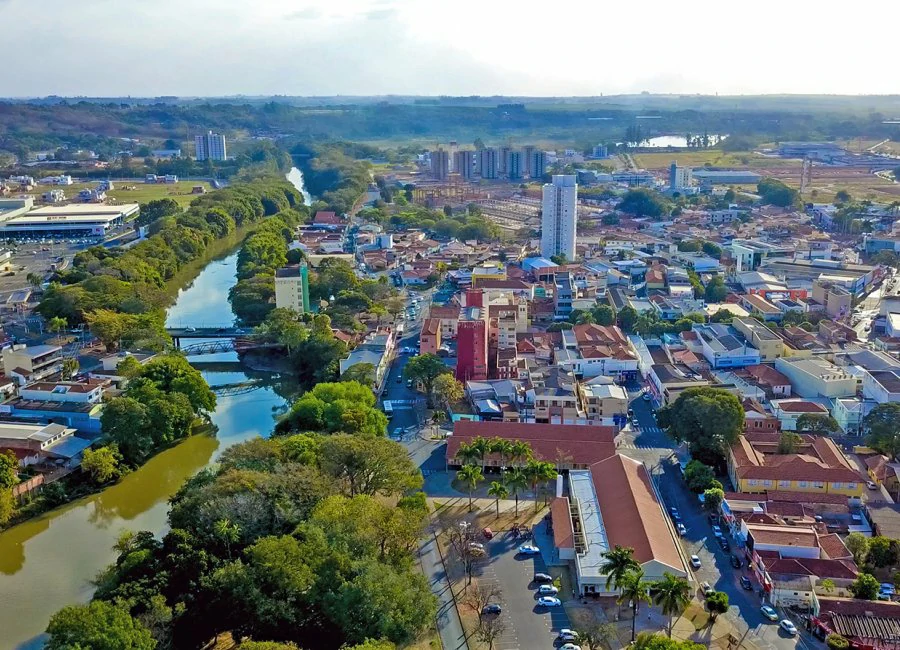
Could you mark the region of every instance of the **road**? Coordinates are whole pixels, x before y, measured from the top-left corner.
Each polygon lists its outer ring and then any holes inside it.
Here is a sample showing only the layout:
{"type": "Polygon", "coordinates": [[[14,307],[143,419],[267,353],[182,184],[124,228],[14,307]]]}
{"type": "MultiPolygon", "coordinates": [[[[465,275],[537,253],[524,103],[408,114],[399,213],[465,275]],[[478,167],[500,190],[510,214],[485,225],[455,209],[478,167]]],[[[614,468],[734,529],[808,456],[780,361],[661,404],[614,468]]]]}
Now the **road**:
{"type": "Polygon", "coordinates": [[[462,650],[468,648],[465,635],[447,578],[445,568],[438,551],[436,540],[431,536],[421,541],[419,549],[419,556],[423,572],[428,579],[432,590],[438,600],[438,610],[436,618],[436,622],[443,650],[462,650]]]}

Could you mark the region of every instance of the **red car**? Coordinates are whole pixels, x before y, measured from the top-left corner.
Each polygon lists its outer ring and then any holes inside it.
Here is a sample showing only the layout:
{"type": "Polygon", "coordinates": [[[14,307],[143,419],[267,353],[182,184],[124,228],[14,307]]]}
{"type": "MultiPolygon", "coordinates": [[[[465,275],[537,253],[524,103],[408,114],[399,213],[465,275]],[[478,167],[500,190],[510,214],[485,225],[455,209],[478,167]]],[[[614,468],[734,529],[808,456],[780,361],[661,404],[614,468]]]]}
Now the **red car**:
{"type": "Polygon", "coordinates": [[[487,539],[491,539],[495,536],[493,532],[490,528],[486,527],[487,528],[484,528],[482,532],[483,536],[487,539]]]}

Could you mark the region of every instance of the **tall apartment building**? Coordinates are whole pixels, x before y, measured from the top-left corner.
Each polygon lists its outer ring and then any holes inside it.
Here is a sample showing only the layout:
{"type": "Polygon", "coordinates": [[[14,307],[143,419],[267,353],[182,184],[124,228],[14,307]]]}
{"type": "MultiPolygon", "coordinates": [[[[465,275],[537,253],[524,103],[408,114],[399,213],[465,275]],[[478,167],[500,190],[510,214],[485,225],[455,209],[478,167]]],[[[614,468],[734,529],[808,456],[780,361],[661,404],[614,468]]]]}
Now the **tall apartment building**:
{"type": "Polygon", "coordinates": [[[508,156],[512,148],[508,146],[503,146],[499,148],[498,169],[498,173],[501,175],[506,175],[508,170],[507,165],[508,160],[508,156]]]}
{"type": "Polygon", "coordinates": [[[199,161],[211,160],[216,161],[225,161],[227,157],[225,136],[208,131],[206,135],[198,135],[194,137],[195,147],[195,158],[199,161]]]}
{"type": "Polygon", "coordinates": [[[507,152],[506,161],[506,166],[507,174],[510,179],[518,179],[523,178],[524,172],[523,154],[521,151],[511,150],[507,152]]]}
{"type": "Polygon", "coordinates": [[[431,173],[434,178],[438,180],[446,180],[449,178],[450,168],[450,159],[449,152],[443,149],[439,149],[431,152],[431,173]]]}
{"type": "Polygon", "coordinates": [[[678,166],[674,160],[670,166],[669,183],[670,189],[675,191],[690,187],[692,185],[693,175],[693,168],[678,166]]]}
{"type": "Polygon", "coordinates": [[[482,179],[496,179],[499,173],[498,164],[498,151],[493,148],[484,148],[479,153],[479,168],[482,179]]]}
{"type": "Polygon", "coordinates": [[[470,150],[461,150],[454,153],[454,169],[463,180],[471,180],[474,176],[474,152],[470,150]]]}
{"type": "Polygon", "coordinates": [[[456,378],[462,382],[470,380],[485,380],[488,376],[488,336],[487,325],[485,316],[486,310],[479,307],[467,307],[463,312],[457,326],[457,355],[456,378]]]}
{"type": "Polygon", "coordinates": [[[533,155],[536,148],[532,145],[526,145],[523,149],[523,172],[525,176],[529,178],[533,177],[532,172],[533,155]]]}
{"type": "Polygon", "coordinates": [[[576,175],[553,175],[551,183],[543,184],[541,252],[544,257],[564,254],[568,260],[574,260],[576,256],[576,250],[575,246],[577,223],[577,190],[576,175]]]}
{"type": "Polygon", "coordinates": [[[540,150],[533,150],[529,156],[530,161],[528,165],[530,178],[535,179],[542,179],[546,172],[546,155],[544,151],[540,150]]]}
{"type": "Polygon", "coordinates": [[[310,306],[308,276],[308,266],[303,263],[298,265],[291,265],[278,269],[275,276],[275,300],[277,308],[288,308],[300,313],[310,312],[310,306]]]}

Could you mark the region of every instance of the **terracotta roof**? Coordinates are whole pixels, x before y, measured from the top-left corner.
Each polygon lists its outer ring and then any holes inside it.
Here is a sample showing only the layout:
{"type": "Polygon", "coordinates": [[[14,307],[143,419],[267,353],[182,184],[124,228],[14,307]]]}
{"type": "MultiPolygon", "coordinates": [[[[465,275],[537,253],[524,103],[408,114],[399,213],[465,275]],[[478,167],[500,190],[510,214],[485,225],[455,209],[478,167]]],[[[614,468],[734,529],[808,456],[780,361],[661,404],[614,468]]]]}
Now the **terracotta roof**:
{"type": "Polygon", "coordinates": [[[342,222],[335,212],[331,211],[317,211],[313,221],[313,223],[320,224],[341,224],[342,222]]]}
{"type": "Polygon", "coordinates": [[[447,306],[432,305],[430,309],[430,318],[447,319],[455,320],[459,318],[460,310],[458,306],[447,305],[447,306]]]}
{"type": "Polygon", "coordinates": [[[845,563],[838,560],[797,558],[783,558],[773,559],[765,558],[764,563],[770,574],[804,575],[824,579],[828,578],[832,579],[853,580],[857,577],[858,571],[854,568],[848,567],[845,563]]]}
{"type": "Polygon", "coordinates": [[[594,323],[590,324],[574,325],[573,332],[579,345],[604,343],[607,344],[627,344],[627,340],[621,330],[616,326],[602,326],[594,323]]]}
{"type": "Polygon", "coordinates": [[[466,443],[476,437],[520,440],[529,442],[536,459],[556,463],[559,458],[565,458],[579,465],[589,465],[616,454],[615,439],[618,430],[612,426],[543,424],[511,422],[489,422],[461,420],[455,423],[453,435],[447,443],[446,458],[450,460],[454,459],[461,443],[466,443]]]}
{"type": "Polygon", "coordinates": [[[791,413],[828,413],[828,410],[823,406],[817,403],[801,400],[778,400],[778,407],[783,411],[791,413]]]}
{"type": "Polygon", "coordinates": [[[837,494],[807,493],[783,491],[767,491],[766,496],[769,501],[790,501],[808,504],[826,504],[847,505],[849,496],[837,494]]]}
{"type": "Polygon", "coordinates": [[[436,318],[429,318],[424,321],[421,332],[421,335],[429,335],[433,336],[437,334],[440,330],[441,325],[440,323],[440,319],[436,318]]]}
{"type": "Polygon", "coordinates": [[[772,387],[779,386],[787,386],[791,385],[790,380],[782,373],[778,371],[772,366],[763,364],[746,366],[745,370],[758,381],[760,385],[772,387]]]}
{"type": "Polygon", "coordinates": [[[749,432],[740,436],[737,442],[731,448],[736,474],[741,478],[761,480],[772,480],[860,482],[861,477],[830,439],[822,436],[800,435],[801,443],[798,453],[785,455],[777,453],[780,433],[749,432]]]}
{"type": "Polygon", "coordinates": [[[478,287],[482,289],[502,289],[525,290],[530,289],[533,285],[518,279],[486,279],[484,280],[478,279],[478,287]]]}
{"type": "Polygon", "coordinates": [[[553,531],[554,544],[556,548],[574,548],[574,535],[571,518],[569,500],[567,497],[557,497],[551,502],[550,509],[553,531]]]}
{"type": "Polygon", "coordinates": [[[617,454],[590,466],[591,474],[610,547],[618,546],[634,548],[634,558],[641,564],[654,560],[680,571],[685,570],[673,538],[654,492],[646,467],[641,463],[625,456],[617,454]]]}
{"type": "Polygon", "coordinates": [[[827,555],[829,559],[835,560],[844,559],[853,559],[853,555],[847,548],[839,535],[832,533],[833,534],[821,535],[819,538],[819,544],[822,551],[827,555]]]}
{"type": "Polygon", "coordinates": [[[810,527],[762,524],[749,524],[748,529],[756,544],[769,544],[779,546],[808,547],[818,547],[817,535],[810,527]]]}

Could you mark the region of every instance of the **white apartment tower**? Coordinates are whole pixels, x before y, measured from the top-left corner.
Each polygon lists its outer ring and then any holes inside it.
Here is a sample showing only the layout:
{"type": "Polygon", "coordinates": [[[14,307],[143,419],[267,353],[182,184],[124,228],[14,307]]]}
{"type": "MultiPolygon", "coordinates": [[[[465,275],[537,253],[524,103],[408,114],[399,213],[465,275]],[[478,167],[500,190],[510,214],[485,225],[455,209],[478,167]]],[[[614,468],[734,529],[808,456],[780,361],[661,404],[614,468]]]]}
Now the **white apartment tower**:
{"type": "Polygon", "coordinates": [[[210,131],[207,134],[195,136],[195,158],[199,161],[211,160],[218,161],[225,161],[227,157],[225,137],[210,131]]]}
{"type": "Polygon", "coordinates": [[[577,198],[576,175],[553,175],[551,183],[543,184],[541,243],[541,254],[545,257],[564,254],[569,261],[574,260],[576,256],[577,198]]]}

